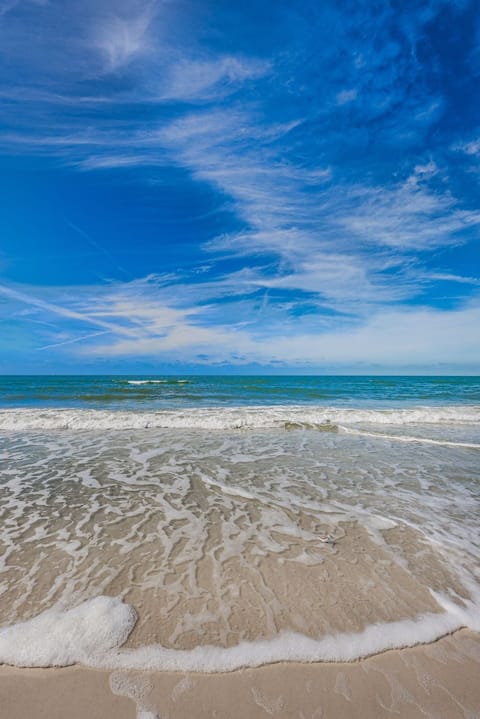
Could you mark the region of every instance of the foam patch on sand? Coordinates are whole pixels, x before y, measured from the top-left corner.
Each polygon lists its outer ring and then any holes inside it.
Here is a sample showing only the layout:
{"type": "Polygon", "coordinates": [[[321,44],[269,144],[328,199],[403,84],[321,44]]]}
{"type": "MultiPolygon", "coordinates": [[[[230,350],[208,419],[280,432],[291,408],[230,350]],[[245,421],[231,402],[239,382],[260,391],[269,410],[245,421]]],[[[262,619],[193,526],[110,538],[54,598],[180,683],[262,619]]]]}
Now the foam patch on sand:
{"type": "Polygon", "coordinates": [[[42,613],[30,620],[0,629],[0,663],[23,667],[35,667],[66,666],[78,663],[88,665],[98,656],[105,658],[110,650],[118,648],[125,642],[133,628],[137,619],[136,611],[130,606],[113,597],[100,596],[67,610],[53,608],[42,613]]]}
{"type": "Polygon", "coordinates": [[[284,661],[297,662],[348,662],[387,650],[431,642],[462,627],[480,631],[480,614],[478,606],[469,602],[462,607],[439,595],[434,595],[444,612],[423,614],[413,619],[370,625],[364,631],[355,633],[340,633],[315,639],[293,632],[284,632],[271,639],[240,643],[234,647],[198,646],[190,650],[167,649],[157,644],[136,649],[120,649],[137,620],[135,610],[118,599],[101,596],[66,611],[51,609],[28,621],[0,630],[0,663],[26,667],[67,666],[78,662],[90,667],[110,669],[195,672],[225,672],[284,661]]]}

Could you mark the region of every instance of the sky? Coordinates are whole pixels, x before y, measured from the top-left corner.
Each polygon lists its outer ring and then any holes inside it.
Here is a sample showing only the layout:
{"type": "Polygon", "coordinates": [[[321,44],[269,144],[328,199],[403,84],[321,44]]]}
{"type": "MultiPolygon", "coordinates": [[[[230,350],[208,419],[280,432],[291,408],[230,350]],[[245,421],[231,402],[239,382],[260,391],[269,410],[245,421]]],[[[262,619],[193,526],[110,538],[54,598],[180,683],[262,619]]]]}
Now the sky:
{"type": "Polygon", "coordinates": [[[396,373],[449,374],[480,373],[480,18],[478,0],[241,0],[0,0],[0,373],[396,373]]]}

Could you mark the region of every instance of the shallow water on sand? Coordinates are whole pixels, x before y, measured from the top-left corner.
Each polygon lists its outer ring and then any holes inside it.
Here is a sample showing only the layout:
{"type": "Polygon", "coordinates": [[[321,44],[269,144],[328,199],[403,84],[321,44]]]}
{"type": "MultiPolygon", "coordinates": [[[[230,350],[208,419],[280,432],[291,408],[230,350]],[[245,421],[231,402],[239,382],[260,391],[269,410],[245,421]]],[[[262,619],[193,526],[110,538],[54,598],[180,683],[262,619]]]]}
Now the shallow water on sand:
{"type": "Polygon", "coordinates": [[[68,663],[75,650],[48,649],[45,634],[61,626],[63,634],[80,622],[90,623],[93,633],[104,631],[107,644],[79,649],[77,660],[97,665],[220,669],[284,659],[350,659],[386,648],[430,640],[461,625],[476,627],[480,575],[478,526],[480,462],[477,408],[473,407],[402,410],[385,412],[357,408],[349,416],[334,409],[280,408],[230,409],[178,413],[105,413],[82,410],[32,410],[0,412],[0,485],[0,625],[12,627],[54,607],[56,611],[34,632],[40,653],[22,659],[14,652],[18,634],[0,632],[0,662],[29,664],[68,663]],[[106,594],[136,609],[138,620],[126,643],[134,654],[107,653],[127,637],[135,619],[120,612],[119,604],[89,606],[88,602],[106,594]],[[88,616],[64,611],[76,606],[89,607],[88,616]],[[341,644],[346,634],[351,635],[347,649],[341,644]],[[125,628],[116,634],[116,621],[125,628]]]}

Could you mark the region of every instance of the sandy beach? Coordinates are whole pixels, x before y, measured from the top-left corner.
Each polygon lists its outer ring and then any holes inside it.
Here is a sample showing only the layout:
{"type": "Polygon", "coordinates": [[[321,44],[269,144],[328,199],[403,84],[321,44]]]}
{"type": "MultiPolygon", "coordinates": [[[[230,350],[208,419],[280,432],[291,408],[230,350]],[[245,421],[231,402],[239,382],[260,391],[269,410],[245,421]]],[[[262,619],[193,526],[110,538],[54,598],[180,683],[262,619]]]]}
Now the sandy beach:
{"type": "Polygon", "coordinates": [[[0,716],[4,719],[102,719],[207,719],[214,717],[225,719],[264,719],[268,717],[310,719],[369,719],[396,716],[412,718],[439,717],[447,719],[474,719],[480,716],[480,635],[468,630],[461,630],[432,644],[385,652],[376,656],[350,663],[305,664],[285,663],[228,673],[212,674],[185,673],[113,672],[90,670],[78,666],[60,669],[0,669],[0,716]]]}

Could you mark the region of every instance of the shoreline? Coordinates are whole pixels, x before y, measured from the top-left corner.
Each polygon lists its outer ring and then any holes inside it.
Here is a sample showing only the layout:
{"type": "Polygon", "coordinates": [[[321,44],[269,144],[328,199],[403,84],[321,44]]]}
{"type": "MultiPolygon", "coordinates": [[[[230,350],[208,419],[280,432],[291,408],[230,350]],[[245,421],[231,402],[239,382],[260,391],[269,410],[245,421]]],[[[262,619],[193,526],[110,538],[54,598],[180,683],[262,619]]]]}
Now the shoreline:
{"type": "Polygon", "coordinates": [[[347,663],[337,662],[307,664],[282,662],[252,669],[242,669],[227,673],[205,674],[182,672],[109,671],[88,669],[78,665],[64,668],[28,669],[0,666],[0,702],[6,719],[65,719],[84,719],[87,709],[89,719],[176,719],[221,717],[231,719],[261,719],[272,715],[280,719],[293,716],[311,719],[388,717],[394,714],[414,719],[427,716],[447,716],[452,719],[476,716],[480,702],[480,684],[476,681],[480,664],[480,633],[462,629],[432,643],[403,649],[392,649],[370,657],[347,663]]]}

